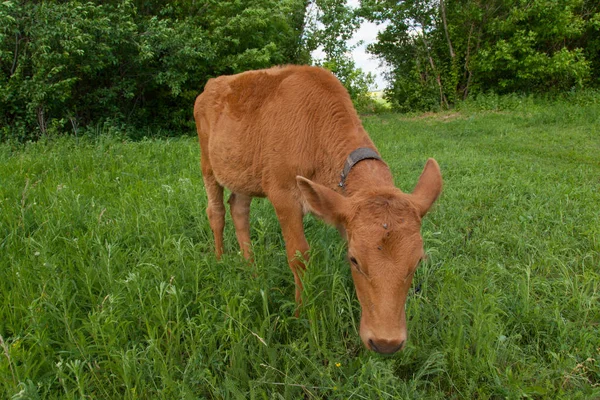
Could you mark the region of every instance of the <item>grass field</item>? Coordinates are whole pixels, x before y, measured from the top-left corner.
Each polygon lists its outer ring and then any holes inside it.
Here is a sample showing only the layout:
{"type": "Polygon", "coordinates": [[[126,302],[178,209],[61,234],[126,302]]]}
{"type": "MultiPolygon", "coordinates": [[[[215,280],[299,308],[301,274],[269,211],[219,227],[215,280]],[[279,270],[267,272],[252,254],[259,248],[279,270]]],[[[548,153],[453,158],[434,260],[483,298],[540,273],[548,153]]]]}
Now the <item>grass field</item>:
{"type": "Polygon", "coordinates": [[[229,215],[225,238],[227,254],[218,262],[212,254],[212,238],[205,215],[206,200],[199,168],[199,151],[195,138],[131,142],[104,135],[93,138],[65,138],[24,145],[0,143],[0,398],[124,398],[377,399],[600,398],[600,101],[583,104],[568,101],[540,104],[530,101],[506,111],[479,111],[473,105],[458,112],[416,116],[389,115],[366,117],[363,122],[394,173],[398,186],[410,192],[428,156],[438,159],[445,179],[444,192],[422,227],[428,259],[417,271],[407,306],[409,341],[406,350],[388,358],[364,350],[358,335],[359,308],[345,256],[345,248],[336,231],[311,217],[306,218],[307,235],[312,251],[302,313],[295,319],[293,276],[287,266],[282,238],[271,205],[265,200],[254,200],[251,218],[255,264],[247,265],[239,253],[229,215]]]}

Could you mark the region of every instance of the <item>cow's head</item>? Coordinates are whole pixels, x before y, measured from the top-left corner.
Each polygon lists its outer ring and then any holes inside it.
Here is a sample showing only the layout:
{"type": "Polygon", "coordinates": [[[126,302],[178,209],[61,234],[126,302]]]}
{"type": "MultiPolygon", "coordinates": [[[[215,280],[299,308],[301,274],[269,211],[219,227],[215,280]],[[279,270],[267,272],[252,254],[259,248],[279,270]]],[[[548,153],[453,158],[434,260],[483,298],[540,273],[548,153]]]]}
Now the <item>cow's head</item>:
{"type": "Polygon", "coordinates": [[[406,194],[395,188],[384,188],[359,191],[350,197],[345,197],[330,189],[301,177],[297,178],[299,187],[311,211],[318,216],[346,232],[348,243],[348,256],[357,293],[362,309],[360,332],[361,339],[367,348],[382,353],[393,353],[402,348],[407,338],[405,303],[415,270],[424,255],[422,239],[420,234],[421,220],[441,192],[442,180],[439,166],[435,160],[429,159],[412,194],[406,194]]]}

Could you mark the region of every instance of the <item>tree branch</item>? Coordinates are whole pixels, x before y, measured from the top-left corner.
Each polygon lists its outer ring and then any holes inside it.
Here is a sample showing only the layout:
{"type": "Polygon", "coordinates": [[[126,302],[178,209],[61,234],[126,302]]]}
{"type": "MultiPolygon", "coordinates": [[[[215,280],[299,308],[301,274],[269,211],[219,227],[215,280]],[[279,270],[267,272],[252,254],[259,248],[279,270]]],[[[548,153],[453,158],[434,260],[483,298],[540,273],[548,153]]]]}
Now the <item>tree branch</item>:
{"type": "Polygon", "coordinates": [[[444,4],[444,0],[440,0],[440,9],[443,23],[444,29],[448,44],[450,54],[452,59],[454,59],[455,55],[449,34],[448,29],[446,15],[446,9],[444,4]]]}
{"type": "Polygon", "coordinates": [[[17,31],[15,34],[15,49],[12,67],[11,68],[10,76],[12,76],[14,74],[16,67],[18,57],[19,43],[19,34],[17,31]]]}

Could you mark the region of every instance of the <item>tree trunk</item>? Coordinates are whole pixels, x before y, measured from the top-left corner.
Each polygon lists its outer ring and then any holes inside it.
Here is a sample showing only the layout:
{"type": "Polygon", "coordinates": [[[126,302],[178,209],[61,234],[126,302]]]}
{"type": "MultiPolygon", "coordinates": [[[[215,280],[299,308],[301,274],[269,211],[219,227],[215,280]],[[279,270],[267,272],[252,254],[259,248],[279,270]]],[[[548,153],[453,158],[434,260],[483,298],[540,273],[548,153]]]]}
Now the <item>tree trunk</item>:
{"type": "Polygon", "coordinates": [[[425,31],[424,28],[421,37],[425,47],[430,65],[434,74],[435,74],[440,93],[440,106],[447,108],[449,107],[447,100],[444,94],[443,87],[441,80],[441,77],[436,67],[430,51],[428,43],[425,37],[425,31]]]}

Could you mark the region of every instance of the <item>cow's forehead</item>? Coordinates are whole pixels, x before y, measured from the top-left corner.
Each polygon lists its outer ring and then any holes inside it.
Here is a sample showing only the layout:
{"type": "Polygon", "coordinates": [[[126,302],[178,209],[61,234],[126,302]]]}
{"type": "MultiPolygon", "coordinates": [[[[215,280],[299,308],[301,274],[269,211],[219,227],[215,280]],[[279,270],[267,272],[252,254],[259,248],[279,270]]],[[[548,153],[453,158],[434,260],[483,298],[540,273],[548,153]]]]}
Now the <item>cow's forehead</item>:
{"type": "Polygon", "coordinates": [[[399,191],[385,191],[365,194],[354,201],[353,214],[349,228],[355,230],[370,229],[376,229],[380,228],[389,232],[398,230],[417,229],[420,225],[420,217],[414,205],[410,200],[408,196],[399,191]]]}
{"type": "Polygon", "coordinates": [[[403,192],[376,194],[357,202],[354,216],[348,227],[349,244],[351,248],[365,256],[370,255],[377,257],[381,255],[391,259],[409,258],[422,251],[422,240],[420,234],[420,218],[415,207],[403,192]]]}
{"type": "Polygon", "coordinates": [[[354,249],[363,253],[380,252],[387,255],[394,256],[421,251],[423,245],[418,224],[409,223],[404,226],[398,226],[395,228],[386,228],[377,225],[370,227],[362,227],[349,231],[349,246],[354,249]]]}

